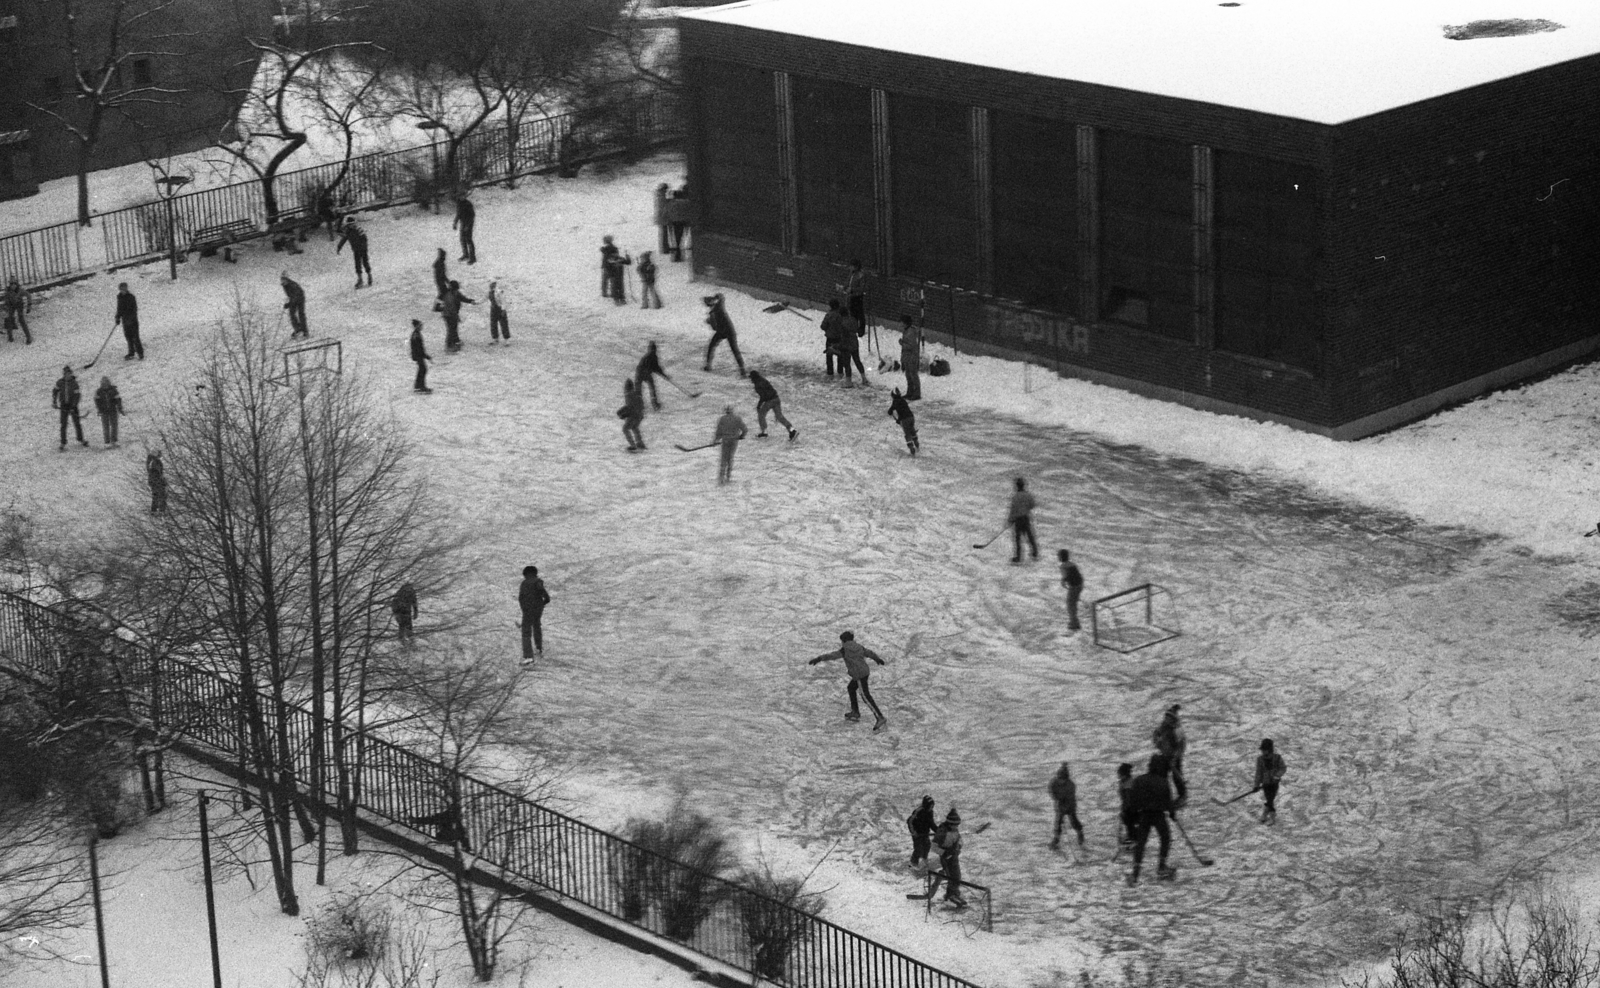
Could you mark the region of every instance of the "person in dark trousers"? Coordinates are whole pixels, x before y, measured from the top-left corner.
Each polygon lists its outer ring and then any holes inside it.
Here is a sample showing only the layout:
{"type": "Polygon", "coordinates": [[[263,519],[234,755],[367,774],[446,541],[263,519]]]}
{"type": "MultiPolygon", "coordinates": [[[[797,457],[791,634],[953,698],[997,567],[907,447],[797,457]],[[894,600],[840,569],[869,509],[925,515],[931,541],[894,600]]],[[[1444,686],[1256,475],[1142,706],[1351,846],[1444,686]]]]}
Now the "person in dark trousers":
{"type": "Polygon", "coordinates": [[[1150,831],[1155,829],[1159,836],[1158,879],[1169,880],[1175,877],[1176,871],[1167,865],[1171,844],[1171,831],[1167,821],[1177,815],[1167,777],[1168,763],[1162,755],[1152,755],[1147,772],[1133,780],[1129,794],[1129,809],[1136,819],[1132,836],[1133,854],[1133,869],[1128,878],[1129,886],[1137,884],[1150,831]]]}
{"type": "Polygon", "coordinates": [[[922,330],[913,324],[912,318],[908,313],[901,316],[902,323],[900,349],[900,364],[906,380],[906,401],[920,401],[920,366],[922,339],[922,330]]]}
{"type": "Polygon", "coordinates": [[[477,304],[476,300],[466,297],[460,290],[459,282],[451,280],[444,295],[439,302],[440,311],[446,326],[446,350],[452,352],[458,352],[463,348],[458,334],[462,304],[477,304]]]}
{"type": "Polygon", "coordinates": [[[421,320],[413,319],[412,324],[413,328],[409,341],[410,355],[416,366],[416,374],[414,384],[414,391],[418,393],[431,393],[432,389],[427,386],[427,366],[432,357],[426,351],[421,320]]]}
{"type": "Polygon", "coordinates": [[[456,198],[456,208],[452,228],[458,230],[462,253],[459,259],[465,261],[470,265],[476,263],[476,253],[474,237],[475,217],[475,207],[469,198],[464,194],[456,198]]]}
{"type": "MultiPolygon", "coordinates": [[[[684,248],[689,224],[681,218],[671,223],[672,235],[672,261],[681,263],[684,259],[684,248]]],[[[671,200],[683,200],[689,197],[688,185],[686,183],[671,193],[671,200]]]]}
{"type": "Polygon", "coordinates": [[[327,228],[329,241],[334,241],[339,223],[339,217],[332,192],[328,189],[324,189],[319,193],[316,203],[316,213],[318,218],[327,228]]]}
{"type": "Polygon", "coordinates": [[[1152,733],[1152,742],[1156,752],[1164,757],[1169,768],[1169,776],[1176,789],[1177,799],[1176,806],[1181,809],[1187,804],[1187,789],[1183,766],[1187,742],[1181,723],[1181,705],[1175,703],[1167,709],[1160,724],[1152,733]]]}
{"type": "Polygon", "coordinates": [[[907,447],[913,457],[920,450],[920,443],[915,423],[915,416],[906,399],[896,387],[892,392],[891,403],[887,414],[899,423],[903,431],[907,447]]]}
{"type": "Polygon", "coordinates": [[[864,330],[866,326],[865,298],[867,287],[867,277],[863,269],[862,262],[859,258],[851,260],[851,267],[845,283],[842,287],[846,296],[848,313],[855,320],[857,327],[864,330]]]}
{"type": "Polygon", "coordinates": [[[846,720],[859,721],[860,715],[857,697],[859,693],[875,715],[874,732],[887,727],[887,721],[870,693],[868,658],[884,666],[884,661],[878,654],[855,641],[853,632],[845,631],[840,634],[841,648],[809,660],[809,665],[843,658],[850,678],[847,690],[851,709],[846,715],[846,720]]]}
{"type": "Polygon", "coordinates": [[[609,285],[609,295],[616,306],[625,305],[628,300],[628,292],[625,282],[626,268],[632,265],[631,255],[614,250],[604,257],[605,269],[604,273],[609,285]]]}
{"type": "Polygon", "coordinates": [[[1121,846],[1132,846],[1134,830],[1137,819],[1131,808],[1131,794],[1133,778],[1133,764],[1124,762],[1119,765],[1117,770],[1119,805],[1119,820],[1121,827],[1119,834],[1119,855],[1121,846]]]}
{"type": "Polygon", "coordinates": [[[719,417],[714,433],[713,442],[720,443],[719,459],[718,485],[724,485],[731,483],[731,473],[734,455],[738,444],[747,434],[747,426],[734,411],[732,405],[726,405],[723,415],[719,417]]]}
{"type": "Polygon", "coordinates": [[[651,300],[654,299],[654,308],[662,308],[662,301],[656,286],[656,282],[658,270],[650,251],[643,251],[637,268],[641,287],[641,308],[651,308],[651,300]]]}
{"type": "Polygon", "coordinates": [[[797,438],[798,432],[782,413],[781,401],[775,389],[759,371],[750,371],[748,377],[757,394],[758,439],[767,437],[766,417],[770,411],[776,422],[785,428],[791,441],[797,438]]]}
{"type": "Polygon", "coordinates": [[[1078,613],[1078,609],[1084,583],[1081,571],[1071,560],[1069,550],[1063,549],[1057,553],[1061,568],[1061,585],[1067,589],[1067,602],[1069,617],[1069,630],[1081,630],[1078,613]]]}
{"type": "Polygon", "coordinates": [[[280,280],[287,299],[283,307],[287,312],[292,331],[291,337],[309,337],[306,314],[306,300],[304,290],[298,283],[291,279],[286,271],[281,273],[280,280]]]}
{"type": "Polygon", "coordinates": [[[128,351],[124,359],[144,359],[144,350],[141,342],[137,298],[130,290],[126,281],[118,284],[115,324],[121,326],[127,343],[128,351]]]}
{"type": "Polygon", "coordinates": [[[539,574],[536,566],[524,566],[518,597],[521,610],[521,639],[524,662],[532,662],[536,653],[542,656],[542,611],[551,599],[539,574]]]}
{"type": "Polygon", "coordinates": [[[167,514],[167,484],[160,450],[147,453],[147,481],[151,496],[150,514],[167,514]]]}
{"type": "Polygon", "coordinates": [[[711,372],[713,357],[717,344],[725,339],[738,367],[740,377],[746,377],[745,366],[738,346],[735,328],[725,309],[725,298],[722,293],[703,297],[703,302],[708,308],[707,324],[712,328],[713,334],[706,349],[704,371],[711,372]]]}
{"type": "Polygon", "coordinates": [[[62,375],[55,383],[52,394],[52,405],[59,410],[60,430],[60,450],[65,451],[67,444],[67,427],[70,420],[75,430],[77,439],[82,446],[89,446],[82,429],[79,407],[81,396],[80,388],[70,365],[64,365],[62,375]]]}
{"type": "Polygon", "coordinates": [[[666,254],[672,249],[669,233],[669,224],[667,203],[670,191],[669,183],[660,183],[657,187],[654,194],[654,221],[658,228],[659,238],[659,249],[661,253],[666,254]]]}
{"type": "Polygon", "coordinates": [[[845,378],[845,387],[853,387],[852,374],[852,363],[859,374],[862,385],[868,385],[867,376],[860,357],[860,338],[862,334],[862,325],[853,315],[846,313],[841,316],[840,329],[837,340],[837,352],[836,359],[845,378]]]}
{"type": "Polygon", "coordinates": [[[1014,549],[1013,563],[1020,563],[1022,558],[1022,545],[1024,538],[1028,542],[1033,560],[1037,560],[1039,555],[1037,543],[1033,529],[1031,515],[1036,506],[1036,502],[1032,494],[1026,490],[1026,484],[1024,478],[1016,478],[1014,482],[1014,491],[1008,507],[1007,525],[1013,529],[1014,549]]]}
{"type": "Polygon", "coordinates": [[[605,298],[611,297],[613,259],[620,257],[621,252],[614,244],[614,238],[610,235],[604,235],[601,250],[601,296],[605,298]]]}
{"type": "Polygon", "coordinates": [[[123,411],[122,401],[118,390],[108,376],[104,376],[94,395],[95,408],[101,422],[104,445],[118,446],[118,420],[123,411]]]}
{"type": "Polygon", "coordinates": [[[636,387],[632,378],[624,380],[624,391],[623,404],[617,411],[618,417],[623,420],[622,430],[630,452],[641,451],[647,448],[639,428],[645,413],[642,392],[636,387]]]}
{"type": "Polygon", "coordinates": [[[372,273],[370,264],[368,235],[352,218],[346,218],[342,225],[342,231],[336,246],[336,254],[341,252],[346,243],[350,243],[357,280],[355,286],[356,290],[363,287],[362,276],[365,272],[367,287],[372,286],[372,273]]]}
{"type": "Polygon", "coordinates": [[[843,315],[838,298],[830,298],[829,303],[829,312],[823,316],[820,327],[824,335],[825,372],[828,377],[833,377],[835,373],[835,360],[842,355],[841,335],[843,331],[843,315]]]}
{"type": "Polygon", "coordinates": [[[508,314],[503,303],[504,298],[497,290],[497,280],[491,280],[488,293],[490,327],[491,331],[491,342],[495,343],[503,336],[508,343],[512,336],[509,331],[508,314]]]}
{"type": "Polygon", "coordinates": [[[420,612],[416,591],[412,583],[406,582],[400,587],[391,600],[391,610],[397,625],[399,638],[403,642],[409,642],[413,635],[414,621],[420,612]]]}
{"type": "Polygon", "coordinates": [[[926,867],[927,858],[931,848],[931,836],[936,826],[934,809],[935,801],[931,795],[925,795],[918,808],[909,815],[906,822],[912,838],[913,845],[910,863],[913,868],[926,867]]]}
{"type": "MultiPolygon", "coordinates": [[[[952,808],[933,836],[932,843],[938,850],[940,858],[940,868],[946,888],[944,899],[958,907],[965,907],[967,903],[959,891],[962,880],[960,858],[963,842],[959,827],[961,818],[956,809],[952,808]]],[[[937,893],[940,879],[936,879],[929,894],[930,898],[937,893]]]]}
{"type": "Polygon", "coordinates": [[[31,296],[21,284],[16,275],[10,275],[4,292],[5,324],[8,342],[13,342],[15,329],[20,328],[23,333],[26,345],[31,345],[31,331],[25,314],[31,310],[31,296]]]}
{"type": "Polygon", "coordinates": [[[1278,793],[1281,780],[1286,772],[1286,764],[1282,756],[1275,751],[1274,742],[1270,739],[1262,739],[1259,748],[1260,753],[1256,760],[1254,785],[1256,789],[1262,792],[1264,799],[1261,822],[1265,824],[1275,823],[1276,819],[1275,801],[1278,793]]]}
{"type": "Polygon", "coordinates": [[[1063,820],[1068,821],[1075,832],[1079,846],[1084,845],[1084,834],[1082,825],[1077,816],[1076,786],[1071,777],[1069,763],[1064,761],[1050,781],[1049,790],[1054,803],[1055,811],[1054,833],[1049,846],[1052,851],[1059,848],[1063,820]]]}
{"type": "Polygon", "coordinates": [[[445,249],[441,247],[437,249],[437,255],[432,265],[432,269],[437,291],[437,298],[442,299],[449,289],[450,281],[447,271],[447,257],[445,249]]]}
{"type": "Polygon", "coordinates": [[[670,377],[664,369],[660,361],[656,342],[652,341],[648,344],[646,354],[641,359],[636,367],[635,382],[642,400],[643,390],[647,385],[650,392],[650,400],[652,408],[657,411],[661,410],[662,406],[658,398],[654,377],[659,376],[670,381],[670,377]]]}

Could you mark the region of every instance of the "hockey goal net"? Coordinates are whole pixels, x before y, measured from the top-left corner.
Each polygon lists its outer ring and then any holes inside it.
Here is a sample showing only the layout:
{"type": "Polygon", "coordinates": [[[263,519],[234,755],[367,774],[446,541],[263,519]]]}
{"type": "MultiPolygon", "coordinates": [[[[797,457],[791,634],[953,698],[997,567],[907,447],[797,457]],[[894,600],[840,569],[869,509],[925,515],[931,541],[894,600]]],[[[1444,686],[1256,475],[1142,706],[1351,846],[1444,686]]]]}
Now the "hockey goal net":
{"type": "Polygon", "coordinates": [[[1125,653],[1136,651],[1176,637],[1180,634],[1177,624],[1175,607],[1171,593],[1158,585],[1148,583],[1093,601],[1091,620],[1094,640],[1097,645],[1125,653]]]}

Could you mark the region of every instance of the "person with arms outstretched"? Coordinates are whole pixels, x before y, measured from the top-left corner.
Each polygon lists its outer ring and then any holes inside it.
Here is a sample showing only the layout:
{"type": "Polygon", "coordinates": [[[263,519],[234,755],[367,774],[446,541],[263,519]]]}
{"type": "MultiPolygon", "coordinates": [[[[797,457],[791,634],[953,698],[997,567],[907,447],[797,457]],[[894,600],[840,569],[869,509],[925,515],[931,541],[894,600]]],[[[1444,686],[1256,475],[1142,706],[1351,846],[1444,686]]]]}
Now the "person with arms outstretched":
{"type": "Polygon", "coordinates": [[[883,659],[875,652],[856,642],[852,631],[845,631],[840,634],[841,648],[814,658],[807,664],[812,665],[841,658],[845,663],[850,679],[847,689],[851,710],[845,715],[848,721],[859,721],[860,715],[857,697],[863,698],[875,715],[874,732],[887,727],[887,721],[870,693],[869,681],[870,669],[866,660],[871,659],[881,666],[885,664],[883,659]]]}

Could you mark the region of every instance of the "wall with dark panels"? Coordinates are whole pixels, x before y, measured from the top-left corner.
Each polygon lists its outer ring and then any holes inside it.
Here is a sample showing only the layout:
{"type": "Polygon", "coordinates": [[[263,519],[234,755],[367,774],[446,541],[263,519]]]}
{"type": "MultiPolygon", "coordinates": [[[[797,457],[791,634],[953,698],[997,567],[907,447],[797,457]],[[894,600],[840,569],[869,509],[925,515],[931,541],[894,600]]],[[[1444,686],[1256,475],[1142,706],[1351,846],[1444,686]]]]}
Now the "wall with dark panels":
{"type": "Polygon", "coordinates": [[[994,283],[996,293],[1038,308],[1068,314],[1077,314],[1077,164],[1076,131],[1074,123],[998,110],[990,114],[992,158],[991,173],[994,226],[994,283]]]}
{"type": "Polygon", "coordinates": [[[970,286],[976,285],[978,236],[973,193],[974,182],[967,104],[892,93],[888,97],[888,127],[891,137],[891,194],[894,229],[894,270],[905,275],[970,286]]]}
{"type": "Polygon", "coordinates": [[[803,253],[818,254],[842,260],[858,257],[870,264],[876,253],[871,94],[868,89],[846,83],[795,75],[791,77],[799,215],[799,248],[803,253]]]}
{"type": "Polygon", "coordinates": [[[798,37],[740,26],[680,19],[681,52],[793,72],[798,75],[847,81],[860,86],[1015,112],[1249,152],[1283,160],[1320,164],[1332,129],[1326,125],[1199,102],[1121,89],[798,37]]]}
{"type": "Polygon", "coordinates": [[[1600,332],[1600,72],[1598,55],[1342,124],[1331,147],[1323,262],[1330,384],[1344,396],[1340,414],[1352,418],[1433,392],[1600,332]]]}
{"type": "Polygon", "coordinates": [[[695,179],[700,223],[729,234],[773,244],[781,244],[777,121],[772,71],[730,63],[701,61],[697,67],[697,98],[703,145],[716,151],[701,157],[695,179]]]}

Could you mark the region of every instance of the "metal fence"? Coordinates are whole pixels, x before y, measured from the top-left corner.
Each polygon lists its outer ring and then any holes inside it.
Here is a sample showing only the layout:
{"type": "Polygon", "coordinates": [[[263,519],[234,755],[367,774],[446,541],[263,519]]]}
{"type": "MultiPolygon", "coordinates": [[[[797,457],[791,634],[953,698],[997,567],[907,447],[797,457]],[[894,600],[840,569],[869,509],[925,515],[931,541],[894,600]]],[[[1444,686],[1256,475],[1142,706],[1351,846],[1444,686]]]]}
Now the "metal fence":
{"type": "MultiPolygon", "coordinates": [[[[347,760],[357,812],[391,830],[409,829],[442,840],[441,826],[503,878],[528,890],[564,897],[773,983],[794,988],[977,988],[971,983],[778,900],[660,856],[636,844],[414,752],[391,740],[346,728],[347,760]],[[678,896],[713,903],[709,911],[688,917],[665,904],[678,896]]],[[[47,608],[14,594],[0,592],[0,656],[6,672],[48,682],[71,656],[115,655],[118,680],[129,686],[138,714],[242,765],[247,743],[238,684],[201,666],[132,644],[102,624],[47,608]]],[[[261,692],[256,697],[269,723],[285,721],[293,765],[287,767],[306,798],[331,806],[339,798],[328,780],[320,793],[309,790],[309,779],[332,780],[333,773],[313,774],[310,759],[313,722],[309,710],[261,692]]],[[[336,757],[331,742],[322,746],[329,763],[336,757]]]]}
{"type": "MultiPolygon", "coordinates": [[[[601,114],[570,113],[520,122],[514,129],[503,123],[478,130],[457,144],[452,175],[441,174],[449,154],[448,141],[362,155],[345,162],[333,162],[276,175],[273,186],[280,213],[312,213],[320,192],[339,178],[334,194],[339,210],[363,210],[418,201],[450,185],[485,185],[558,167],[564,160],[575,163],[662,144],[682,135],[678,99],[671,93],[656,92],[620,103],[601,114]]],[[[0,237],[0,282],[15,274],[24,286],[46,283],[108,267],[156,259],[168,253],[173,238],[182,251],[201,230],[241,221],[257,234],[266,231],[268,212],[260,180],[174,195],[170,205],[162,199],[96,215],[103,236],[85,238],[74,221],[0,237]]]]}

